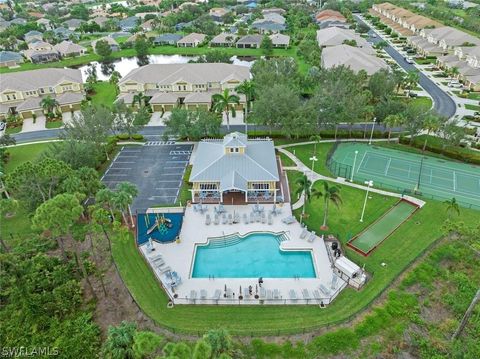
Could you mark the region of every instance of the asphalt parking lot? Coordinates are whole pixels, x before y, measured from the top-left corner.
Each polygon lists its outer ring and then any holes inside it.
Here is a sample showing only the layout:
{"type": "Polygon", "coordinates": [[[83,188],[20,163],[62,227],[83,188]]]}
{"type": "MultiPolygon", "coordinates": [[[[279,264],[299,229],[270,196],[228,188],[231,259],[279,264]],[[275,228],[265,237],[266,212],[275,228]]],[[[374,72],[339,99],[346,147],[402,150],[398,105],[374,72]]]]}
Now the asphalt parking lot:
{"type": "Polygon", "coordinates": [[[112,162],[102,178],[102,180],[107,187],[114,189],[118,183],[126,181],[133,183],[137,186],[139,193],[132,205],[132,211],[144,212],[147,208],[164,204],[174,204],[178,198],[184,174],[189,161],[193,145],[181,145],[171,142],[151,141],[142,146],[124,146],[112,162]]]}

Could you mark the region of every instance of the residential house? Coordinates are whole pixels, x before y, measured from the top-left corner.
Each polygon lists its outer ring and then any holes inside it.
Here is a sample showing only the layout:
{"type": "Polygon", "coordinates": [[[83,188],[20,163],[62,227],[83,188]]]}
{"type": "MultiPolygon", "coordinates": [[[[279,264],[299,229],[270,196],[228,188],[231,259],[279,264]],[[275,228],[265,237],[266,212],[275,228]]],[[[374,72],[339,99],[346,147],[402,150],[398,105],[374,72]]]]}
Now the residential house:
{"type": "Polygon", "coordinates": [[[171,45],[176,46],[177,42],[183,38],[183,35],[170,33],[167,33],[159,35],[153,39],[153,44],[157,46],[160,45],[171,45]]]}
{"type": "Polygon", "coordinates": [[[119,21],[116,19],[111,19],[105,16],[100,16],[93,18],[91,21],[97,24],[98,25],[102,28],[104,28],[107,22],[110,20],[119,21]]]}
{"type": "Polygon", "coordinates": [[[272,41],[273,47],[278,48],[288,48],[290,44],[290,36],[278,33],[277,33],[269,36],[272,41]]]}
{"type": "Polygon", "coordinates": [[[84,22],[85,24],[85,20],[79,19],[70,19],[66,21],[63,24],[66,28],[72,31],[74,31],[78,29],[84,22]]]}
{"type": "Polygon", "coordinates": [[[339,45],[333,46],[326,47],[322,50],[321,65],[322,68],[328,69],[341,66],[344,66],[349,68],[356,73],[360,71],[365,71],[368,75],[372,75],[381,69],[387,69],[388,66],[384,60],[372,54],[365,51],[365,49],[355,47],[347,45],[339,45]]]}
{"type": "Polygon", "coordinates": [[[155,26],[155,20],[153,19],[151,19],[144,22],[140,25],[140,28],[145,32],[149,32],[153,30],[155,26]]]}
{"type": "Polygon", "coordinates": [[[9,23],[10,26],[15,25],[25,25],[27,24],[27,20],[23,18],[18,18],[20,17],[12,19],[9,23]]]}
{"type": "Polygon", "coordinates": [[[437,63],[440,68],[447,70],[455,67],[458,71],[458,78],[464,82],[467,87],[474,91],[480,91],[480,46],[468,46],[464,47],[457,47],[454,53],[437,58],[437,63]]]}
{"type": "MultiPolygon", "coordinates": [[[[233,90],[244,81],[250,79],[250,73],[248,67],[221,63],[189,63],[185,64],[150,64],[133,70],[119,81],[120,94],[118,98],[128,104],[132,104],[134,95],[141,92],[150,98],[149,102],[155,112],[171,111],[175,106],[182,106],[188,109],[202,108],[209,109],[211,105],[211,98],[213,94],[221,92],[225,89],[233,90]]],[[[243,110],[246,101],[244,95],[240,95],[240,104],[236,107],[239,111],[243,110]]]]}
{"type": "Polygon", "coordinates": [[[318,27],[321,29],[329,28],[330,27],[334,27],[346,29],[350,29],[350,24],[347,22],[340,21],[334,20],[326,20],[318,23],[318,27]]]}
{"type": "Polygon", "coordinates": [[[62,57],[72,57],[84,55],[87,51],[86,47],[81,46],[70,41],[63,41],[60,43],[55,45],[54,48],[60,55],[62,57]]]}
{"type": "Polygon", "coordinates": [[[262,15],[276,14],[281,15],[285,15],[287,11],[281,8],[267,8],[262,10],[262,15]]]}
{"type": "Polygon", "coordinates": [[[17,66],[22,63],[23,63],[23,57],[20,53],[9,51],[0,51],[0,67],[13,67],[17,66]]]}
{"type": "Polygon", "coordinates": [[[34,30],[28,31],[30,32],[25,33],[24,38],[25,42],[30,43],[30,42],[41,41],[43,40],[43,35],[41,32],[34,30]]]}
{"type": "Polygon", "coordinates": [[[210,46],[214,47],[217,46],[229,47],[234,46],[236,41],[238,38],[238,36],[231,33],[221,33],[213,38],[210,42],[210,46]]]}
{"type": "Polygon", "coordinates": [[[181,39],[177,41],[177,47],[196,47],[202,43],[206,38],[206,34],[194,33],[190,33],[181,39]]]}
{"type": "Polygon", "coordinates": [[[44,29],[46,31],[54,30],[53,29],[54,27],[50,20],[45,18],[42,18],[36,21],[37,25],[44,29]]]}
{"type": "Polygon", "coordinates": [[[246,35],[242,37],[236,42],[236,47],[239,48],[260,48],[261,42],[262,44],[263,36],[261,35],[246,35]]]}
{"type": "Polygon", "coordinates": [[[176,31],[180,31],[186,28],[188,28],[192,26],[193,25],[193,21],[189,21],[191,22],[180,22],[175,25],[175,29],[176,31]]]}
{"type": "Polygon", "coordinates": [[[128,32],[133,30],[137,27],[138,23],[138,19],[136,16],[132,16],[121,20],[118,22],[118,25],[122,31],[128,32]]]}
{"type": "Polygon", "coordinates": [[[226,14],[230,12],[231,11],[225,8],[221,8],[215,7],[216,8],[212,8],[209,10],[209,14],[213,21],[221,23],[223,22],[223,18],[226,14]]]}
{"type": "Polygon", "coordinates": [[[54,49],[52,45],[46,42],[42,41],[33,42],[28,44],[28,49],[23,51],[23,55],[29,60],[33,63],[44,63],[59,60],[60,56],[58,52],[54,49]]]}
{"type": "Polygon", "coordinates": [[[334,10],[327,9],[319,12],[315,15],[315,19],[317,23],[320,23],[324,21],[333,21],[346,22],[346,18],[339,12],[334,10]]]}
{"type": "Polygon", "coordinates": [[[56,38],[60,41],[67,40],[71,39],[73,37],[78,38],[79,37],[75,32],[64,27],[58,27],[53,30],[54,33],[56,38]]]}
{"type": "Polygon", "coordinates": [[[276,33],[287,30],[286,29],[286,25],[284,24],[279,23],[271,21],[256,21],[250,26],[254,29],[263,34],[266,33],[276,33]]]}
{"type": "Polygon", "coordinates": [[[279,165],[276,158],[273,140],[253,139],[248,139],[246,134],[233,132],[218,140],[209,140],[199,141],[189,180],[192,184],[191,194],[193,202],[202,202],[214,201],[227,204],[238,203],[254,203],[267,198],[272,202],[276,202],[281,192],[279,165]]]}
{"type": "Polygon", "coordinates": [[[330,27],[332,28],[328,28],[317,30],[317,42],[320,48],[325,48],[325,47],[341,45],[347,42],[351,43],[355,42],[357,47],[371,48],[371,45],[366,40],[353,30],[335,27],[330,27]]]}
{"type": "Polygon", "coordinates": [[[96,46],[96,43],[101,40],[105,41],[109,44],[112,51],[112,52],[116,52],[120,50],[120,47],[116,40],[112,37],[110,36],[106,36],[99,39],[92,41],[91,45],[94,50],[95,50],[96,46]]]}
{"type": "Polygon", "coordinates": [[[81,71],[76,69],[56,68],[46,68],[37,70],[7,73],[2,75],[2,80],[0,83],[0,118],[4,118],[10,113],[17,113],[24,119],[30,118],[34,115],[39,116],[43,114],[43,110],[41,106],[41,101],[43,97],[50,96],[56,99],[59,104],[59,110],[62,112],[69,112],[81,109],[80,105],[84,98],[82,78],[81,71]]]}

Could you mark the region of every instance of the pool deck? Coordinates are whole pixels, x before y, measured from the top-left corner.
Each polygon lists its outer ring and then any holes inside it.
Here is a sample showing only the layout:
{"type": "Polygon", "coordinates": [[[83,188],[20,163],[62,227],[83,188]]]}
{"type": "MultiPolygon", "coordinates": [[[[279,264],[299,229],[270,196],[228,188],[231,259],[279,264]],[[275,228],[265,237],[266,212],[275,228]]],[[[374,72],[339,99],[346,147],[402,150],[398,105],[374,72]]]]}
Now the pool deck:
{"type": "MultiPolygon", "coordinates": [[[[253,223],[245,224],[243,220],[243,213],[251,213],[254,205],[224,206],[228,213],[240,213],[241,222],[234,224],[213,224],[215,205],[206,205],[212,221],[208,226],[205,222],[206,214],[195,212],[191,206],[186,208],[179,243],[161,244],[153,241],[154,251],[150,253],[147,245],[142,245],[140,249],[165,289],[175,304],[248,304],[321,304],[329,304],[342,289],[346,286],[346,282],[334,274],[324,241],[318,235],[313,242],[309,242],[305,239],[300,239],[302,228],[300,223],[285,224],[281,220],[292,215],[290,204],[286,203],[281,208],[283,213],[273,216],[273,223],[253,223]],[[262,232],[285,232],[289,240],[281,242],[281,248],[287,250],[311,250],[317,278],[263,278],[264,282],[262,286],[265,290],[267,297],[255,299],[256,286],[259,278],[191,278],[192,269],[196,244],[205,244],[209,238],[218,237],[235,233],[242,235],[255,231],[262,232]],[[169,267],[171,271],[176,271],[183,281],[173,292],[163,271],[169,267]],[[240,285],[243,289],[252,286],[253,295],[238,300],[240,285]],[[161,254],[165,264],[158,268],[153,264],[152,258],[161,254]],[[221,294],[220,299],[213,299],[214,294],[218,289],[221,294]],[[224,297],[225,287],[232,293],[229,297],[224,297]],[[292,299],[290,295],[291,290],[295,291],[296,299],[292,299]],[[319,289],[320,285],[328,290],[326,294],[319,289]],[[206,291],[206,298],[201,298],[201,290],[206,291]],[[302,295],[306,288],[308,296],[302,295]],[[278,295],[274,296],[276,290],[278,295]],[[196,292],[196,297],[192,291],[196,292]],[[332,282],[335,275],[336,279],[332,282]]],[[[266,214],[272,209],[273,205],[264,205],[266,214]]],[[[260,287],[257,293],[260,297],[260,287]]]]}

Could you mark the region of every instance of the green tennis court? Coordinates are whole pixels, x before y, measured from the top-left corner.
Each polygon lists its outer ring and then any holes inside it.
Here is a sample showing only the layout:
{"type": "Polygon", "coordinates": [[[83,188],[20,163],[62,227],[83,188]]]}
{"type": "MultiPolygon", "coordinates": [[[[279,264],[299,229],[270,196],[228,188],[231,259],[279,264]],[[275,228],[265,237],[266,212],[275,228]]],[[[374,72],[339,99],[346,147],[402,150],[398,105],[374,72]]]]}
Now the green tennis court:
{"type": "Polygon", "coordinates": [[[363,231],[348,242],[347,245],[363,255],[367,255],[389,236],[404,222],[418,209],[418,206],[405,200],[401,200],[381,217],[363,231]]]}
{"type": "Polygon", "coordinates": [[[353,179],[357,181],[373,180],[375,187],[390,189],[400,192],[410,192],[441,200],[456,198],[459,204],[466,207],[480,209],[480,166],[446,160],[439,158],[412,153],[360,143],[340,143],[330,159],[329,167],[336,175],[351,179],[353,169],[353,179]]]}

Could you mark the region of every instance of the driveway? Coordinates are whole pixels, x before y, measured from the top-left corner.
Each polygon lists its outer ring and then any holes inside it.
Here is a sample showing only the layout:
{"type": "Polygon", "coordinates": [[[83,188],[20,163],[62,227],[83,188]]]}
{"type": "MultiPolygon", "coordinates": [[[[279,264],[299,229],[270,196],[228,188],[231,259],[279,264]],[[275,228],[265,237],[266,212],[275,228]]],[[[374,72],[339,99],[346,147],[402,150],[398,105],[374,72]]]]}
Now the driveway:
{"type": "Polygon", "coordinates": [[[21,133],[30,132],[45,130],[46,120],[45,116],[41,115],[39,115],[35,120],[35,121],[31,118],[25,119],[23,122],[22,129],[21,133]]]}
{"type": "MultiPolygon", "coordinates": [[[[452,98],[441,89],[421,71],[419,71],[419,85],[424,88],[432,98],[434,103],[433,107],[439,114],[449,118],[455,115],[457,109],[455,103],[452,98]]],[[[405,71],[418,70],[414,65],[406,62],[403,55],[391,46],[389,45],[384,49],[405,71]]],[[[384,40],[379,34],[371,28],[369,24],[364,21],[360,16],[354,15],[358,22],[362,23],[370,27],[369,36],[367,41],[374,44],[384,40]],[[372,37],[373,33],[377,35],[376,37],[372,37]]]]}
{"type": "Polygon", "coordinates": [[[123,147],[103,176],[102,180],[107,187],[114,189],[118,183],[126,181],[133,183],[137,186],[139,193],[132,205],[132,211],[144,212],[148,208],[153,206],[174,204],[178,198],[182,184],[184,174],[189,161],[193,146],[186,144],[179,145],[172,142],[167,143],[159,141],[149,142],[142,146],[135,145],[123,147]]]}

